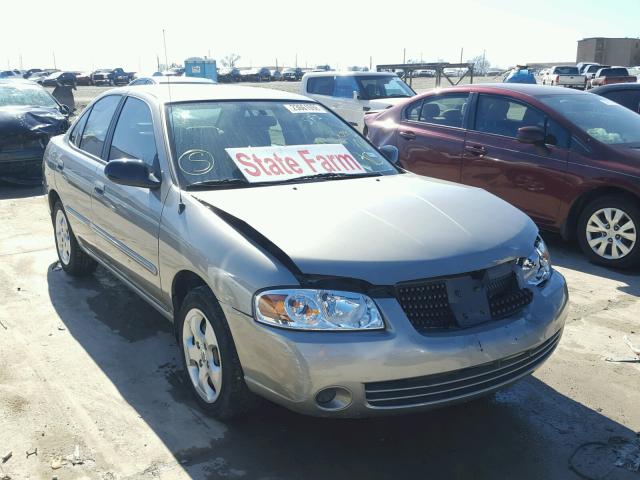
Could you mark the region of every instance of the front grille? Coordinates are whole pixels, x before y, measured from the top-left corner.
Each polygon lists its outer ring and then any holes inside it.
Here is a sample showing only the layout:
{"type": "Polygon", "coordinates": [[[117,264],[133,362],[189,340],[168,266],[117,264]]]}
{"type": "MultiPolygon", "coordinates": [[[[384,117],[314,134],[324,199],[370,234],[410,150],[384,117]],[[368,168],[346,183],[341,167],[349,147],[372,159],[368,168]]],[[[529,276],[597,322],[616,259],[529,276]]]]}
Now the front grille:
{"type": "Polygon", "coordinates": [[[517,277],[510,264],[496,267],[502,274],[498,275],[492,270],[478,271],[466,275],[429,281],[428,280],[396,285],[396,297],[407,317],[417,331],[423,333],[441,330],[465,328],[489,321],[501,319],[514,315],[532,301],[534,295],[528,288],[520,288],[517,277]],[[457,293],[459,298],[450,298],[457,293]],[[461,294],[461,289],[466,291],[461,294]]]}
{"type": "Polygon", "coordinates": [[[423,284],[418,284],[403,286],[397,288],[397,297],[406,315],[417,330],[421,331],[433,329],[442,329],[453,328],[456,326],[455,317],[450,307],[447,292],[446,283],[443,281],[436,281],[423,284]]]}
{"type": "Polygon", "coordinates": [[[536,347],[521,353],[495,361],[459,370],[425,376],[399,380],[365,383],[365,396],[369,405],[376,408],[395,408],[431,405],[461,399],[498,388],[512,382],[536,369],[549,357],[559,342],[561,332],[559,331],[550,338],[536,347]]]}

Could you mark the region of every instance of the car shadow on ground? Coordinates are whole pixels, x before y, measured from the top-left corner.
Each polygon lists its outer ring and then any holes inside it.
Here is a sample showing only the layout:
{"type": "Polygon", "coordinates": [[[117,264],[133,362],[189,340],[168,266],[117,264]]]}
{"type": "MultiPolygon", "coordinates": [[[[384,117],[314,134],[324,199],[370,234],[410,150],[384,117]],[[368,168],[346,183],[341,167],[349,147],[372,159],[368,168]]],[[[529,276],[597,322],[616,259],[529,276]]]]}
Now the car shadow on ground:
{"type": "Polygon", "coordinates": [[[544,232],[543,236],[551,254],[551,258],[553,266],[558,266],[613,280],[625,284],[617,288],[622,292],[636,296],[640,296],[640,266],[625,270],[608,268],[591,263],[583,253],[578,245],[576,241],[565,241],[558,235],[544,232]]]}
{"type": "Polygon", "coordinates": [[[18,185],[5,182],[0,179],[0,200],[11,199],[17,199],[43,195],[44,193],[44,187],[41,185],[18,185]]]}
{"type": "Polygon", "coordinates": [[[357,420],[334,420],[300,416],[266,402],[245,418],[223,424],[203,415],[198,409],[187,388],[179,366],[179,353],[170,323],[100,267],[93,276],[80,280],[69,277],[53,263],[48,271],[48,286],[51,302],[69,332],[88,353],[125,400],[173,454],[175,468],[194,478],[327,479],[450,478],[471,479],[547,479],[600,478],[615,479],[638,478],[629,471],[613,465],[621,456],[621,446],[633,445],[635,433],[595,411],[573,401],[534,377],[527,378],[487,399],[420,414],[357,420]]]}

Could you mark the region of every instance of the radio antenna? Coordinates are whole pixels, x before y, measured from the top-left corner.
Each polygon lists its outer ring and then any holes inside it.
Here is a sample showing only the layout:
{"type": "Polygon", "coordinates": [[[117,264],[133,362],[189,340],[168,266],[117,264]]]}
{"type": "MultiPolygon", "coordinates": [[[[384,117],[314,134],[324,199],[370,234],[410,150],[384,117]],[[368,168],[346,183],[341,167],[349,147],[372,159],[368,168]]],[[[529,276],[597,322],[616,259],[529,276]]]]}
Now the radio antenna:
{"type": "MultiPolygon", "coordinates": [[[[175,140],[173,118],[173,107],[171,95],[171,75],[167,75],[167,86],[169,101],[169,122],[171,130],[171,139],[173,143],[175,149],[175,140]]],[[[179,180],[178,182],[178,191],[179,195],[178,212],[180,215],[185,209],[185,205],[182,199],[182,191],[179,180]]],[[[164,51],[165,61],[165,69],[169,69],[168,58],[166,40],[166,36],[165,29],[162,29],[164,51]]]]}

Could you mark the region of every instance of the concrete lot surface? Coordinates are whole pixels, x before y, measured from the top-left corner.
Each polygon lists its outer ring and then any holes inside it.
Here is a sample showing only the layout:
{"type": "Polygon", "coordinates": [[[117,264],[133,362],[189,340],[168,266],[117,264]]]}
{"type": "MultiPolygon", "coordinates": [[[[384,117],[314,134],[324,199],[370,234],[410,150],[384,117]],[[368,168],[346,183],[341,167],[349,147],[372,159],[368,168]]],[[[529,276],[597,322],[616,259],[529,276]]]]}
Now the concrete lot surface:
{"type": "Polygon", "coordinates": [[[0,458],[13,454],[0,464],[0,479],[181,479],[185,478],[302,479],[639,479],[640,451],[640,364],[605,362],[606,357],[627,358],[634,356],[622,340],[624,334],[640,345],[640,284],[638,272],[621,273],[589,265],[575,247],[549,236],[554,263],[570,282],[571,310],[560,347],[537,373],[487,399],[424,414],[367,420],[329,420],[303,417],[269,404],[235,422],[224,424],[202,415],[189,395],[178,367],[178,351],[169,323],[101,268],[89,279],[71,279],[58,266],[46,201],[38,189],[0,188],[0,458]]]}

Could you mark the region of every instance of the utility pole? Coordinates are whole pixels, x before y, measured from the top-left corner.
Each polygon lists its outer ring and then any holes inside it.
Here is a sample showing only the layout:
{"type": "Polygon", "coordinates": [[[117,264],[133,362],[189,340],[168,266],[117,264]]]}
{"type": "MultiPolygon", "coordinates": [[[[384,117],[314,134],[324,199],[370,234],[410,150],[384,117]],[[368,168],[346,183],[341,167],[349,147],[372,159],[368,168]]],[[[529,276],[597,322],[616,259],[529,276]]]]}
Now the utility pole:
{"type": "Polygon", "coordinates": [[[296,52],[295,57],[295,68],[298,68],[298,56],[296,52]]]}
{"type": "Polygon", "coordinates": [[[458,63],[462,63],[463,61],[463,53],[464,49],[462,46],[460,56],[460,62],[458,63]]]}
{"type": "Polygon", "coordinates": [[[372,68],[372,56],[370,56],[369,65],[369,69],[371,72],[372,68]]]}
{"type": "Polygon", "coordinates": [[[406,62],[406,48],[403,48],[403,64],[407,63],[406,62]]]}
{"type": "Polygon", "coordinates": [[[23,65],[22,54],[19,54],[19,60],[20,70],[24,69],[23,68],[23,65]]]}
{"type": "Polygon", "coordinates": [[[57,69],[56,61],[55,52],[53,51],[52,53],[53,57],[53,61],[54,69],[57,69]]]}
{"type": "Polygon", "coordinates": [[[275,69],[278,70],[278,60],[276,57],[275,62],[275,69]]]}
{"type": "Polygon", "coordinates": [[[486,49],[483,49],[482,66],[482,73],[484,77],[486,74],[486,49]]]}
{"type": "Polygon", "coordinates": [[[159,56],[160,55],[156,54],[157,60],[157,71],[160,71],[160,67],[159,56]]]}

